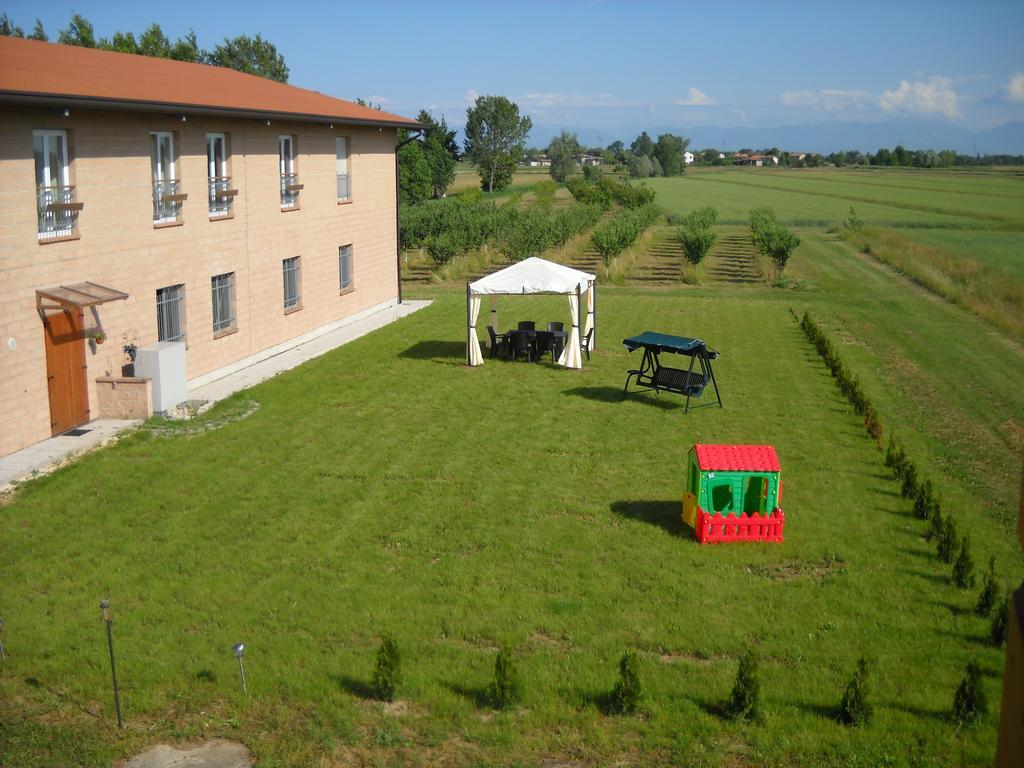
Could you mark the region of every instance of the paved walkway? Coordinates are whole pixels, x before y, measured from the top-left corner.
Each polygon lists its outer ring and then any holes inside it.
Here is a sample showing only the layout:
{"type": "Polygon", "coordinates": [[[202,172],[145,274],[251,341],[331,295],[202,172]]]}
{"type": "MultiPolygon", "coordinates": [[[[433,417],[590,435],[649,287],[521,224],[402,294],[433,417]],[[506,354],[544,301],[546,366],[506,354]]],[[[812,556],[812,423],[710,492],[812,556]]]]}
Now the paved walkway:
{"type": "MultiPolygon", "coordinates": [[[[428,306],[431,301],[409,301],[375,312],[318,337],[289,348],[271,357],[189,391],[189,400],[208,400],[206,408],[238,391],[252,386],[345,344],[428,306]]],[[[84,425],[79,436],[62,435],[48,439],[7,456],[0,458],[0,491],[6,490],[11,484],[50,470],[62,463],[109,440],[123,430],[139,424],[140,420],[97,420],[84,425]]]]}

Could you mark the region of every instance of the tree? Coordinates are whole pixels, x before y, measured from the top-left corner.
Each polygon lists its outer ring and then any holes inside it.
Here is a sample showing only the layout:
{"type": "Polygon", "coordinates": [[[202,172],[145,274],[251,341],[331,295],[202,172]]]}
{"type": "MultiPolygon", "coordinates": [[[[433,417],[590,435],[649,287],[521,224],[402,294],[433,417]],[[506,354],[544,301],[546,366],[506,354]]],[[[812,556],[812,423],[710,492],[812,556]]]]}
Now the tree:
{"type": "Polygon", "coordinates": [[[102,37],[98,42],[98,47],[105,50],[109,50],[123,53],[136,54],[140,53],[138,44],[132,32],[123,33],[115,32],[111,40],[102,37]]]}
{"type": "Polygon", "coordinates": [[[466,140],[464,144],[465,154],[478,169],[483,189],[489,192],[506,187],[510,182],[518,160],[523,154],[526,137],[533,125],[529,117],[520,117],[518,106],[503,96],[478,96],[473,106],[467,108],[466,140]]]}
{"type": "Polygon", "coordinates": [[[450,154],[456,163],[460,158],[459,146],[455,139],[456,131],[449,128],[443,115],[438,123],[427,110],[421,110],[417,117],[417,121],[425,126],[425,138],[429,139],[432,136],[437,136],[444,150],[450,154]]]}
{"type": "Polygon", "coordinates": [[[632,152],[636,155],[641,155],[651,157],[654,152],[654,143],[645,130],[634,140],[631,145],[632,152]]]}
{"type": "Polygon", "coordinates": [[[449,186],[453,183],[455,175],[455,160],[444,146],[439,135],[427,135],[426,141],[422,143],[422,154],[429,169],[431,194],[435,199],[444,196],[449,186]]]}
{"type": "MultiPolygon", "coordinates": [[[[400,203],[406,205],[414,205],[422,202],[431,196],[433,190],[431,168],[425,156],[421,142],[412,141],[398,149],[399,183],[399,195],[400,203]]],[[[399,133],[400,141],[403,134],[399,133]]]]}
{"type": "Polygon", "coordinates": [[[41,21],[37,18],[32,33],[28,37],[32,39],[45,42],[49,39],[45,31],[41,21]]]}
{"type": "Polygon", "coordinates": [[[611,153],[615,162],[623,163],[627,160],[624,142],[618,140],[608,145],[607,151],[611,153]]]}
{"type": "Polygon", "coordinates": [[[552,139],[546,151],[551,163],[549,170],[550,175],[555,181],[562,182],[576,170],[576,158],[581,152],[581,148],[575,133],[562,130],[559,136],[552,139]]]}
{"type": "Polygon", "coordinates": [[[856,669],[848,683],[841,698],[839,719],[842,723],[855,726],[866,725],[871,721],[873,714],[873,707],[870,701],[867,681],[869,670],[868,661],[863,657],[858,660],[856,669]]]}
{"type": "Polygon", "coordinates": [[[72,45],[89,48],[97,48],[97,43],[92,24],[78,13],[72,13],[68,28],[59,30],[58,43],[72,45]]]}
{"type": "Polygon", "coordinates": [[[631,155],[628,160],[628,168],[630,175],[635,178],[645,178],[650,177],[653,173],[653,168],[651,159],[645,155],[631,155]]]}
{"type": "Polygon", "coordinates": [[[289,73],[283,57],[272,43],[257,35],[253,37],[242,35],[224,40],[223,44],[217,46],[205,56],[207,62],[217,66],[221,66],[281,82],[287,82],[289,73]]]}
{"type": "Polygon", "coordinates": [[[20,38],[24,38],[24,32],[22,28],[13,24],[5,12],[0,15],[0,36],[7,36],[20,38]]]}
{"type": "Polygon", "coordinates": [[[655,157],[659,162],[665,176],[673,176],[683,173],[685,167],[684,154],[689,144],[689,139],[666,133],[659,136],[653,151],[655,157]]]}
{"type": "Polygon", "coordinates": [[[651,176],[658,177],[664,175],[662,165],[657,157],[650,157],[651,167],[651,176]]]}

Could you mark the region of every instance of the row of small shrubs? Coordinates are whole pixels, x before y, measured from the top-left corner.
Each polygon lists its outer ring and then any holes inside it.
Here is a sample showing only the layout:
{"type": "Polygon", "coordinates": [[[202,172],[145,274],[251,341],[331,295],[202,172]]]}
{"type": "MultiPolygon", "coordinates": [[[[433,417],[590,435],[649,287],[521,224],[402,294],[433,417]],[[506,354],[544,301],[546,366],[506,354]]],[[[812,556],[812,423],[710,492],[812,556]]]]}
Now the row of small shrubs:
{"type": "Polygon", "coordinates": [[[592,243],[603,259],[606,265],[610,265],[614,258],[633,243],[659,215],[659,209],[652,203],[639,208],[624,210],[596,227],[592,235],[592,243]]]}
{"type": "MultiPolygon", "coordinates": [[[[749,649],[740,659],[735,680],[728,698],[721,709],[725,716],[738,721],[757,721],[761,715],[761,688],[758,657],[749,649]]],[[[618,661],[618,679],[604,701],[604,708],[609,714],[634,715],[643,705],[644,694],[640,656],[628,649],[618,661]]],[[[860,726],[869,724],[874,714],[868,682],[870,667],[867,660],[861,657],[840,698],[836,719],[845,725],[860,726]]],[[[496,709],[507,709],[521,703],[523,692],[522,680],[510,648],[502,647],[496,655],[492,679],[486,690],[487,702],[496,709]]],[[[393,701],[402,681],[401,655],[397,644],[392,637],[385,635],[378,650],[373,678],[373,692],[380,700],[393,701]]],[[[968,665],[964,679],[958,687],[953,700],[953,714],[958,723],[969,722],[986,713],[987,704],[981,684],[980,668],[973,662],[968,665]]]]}
{"type": "Polygon", "coordinates": [[[785,267],[792,253],[800,243],[800,239],[788,229],[778,221],[775,211],[769,207],[760,207],[751,210],[749,214],[749,223],[752,233],[751,240],[756,249],[765,256],[772,260],[781,272],[785,267]]]}
{"type": "Polygon", "coordinates": [[[633,209],[641,208],[654,202],[656,192],[643,184],[633,184],[629,182],[609,177],[591,179],[575,177],[566,181],[566,187],[578,202],[586,204],[597,204],[608,210],[614,203],[626,208],[633,209]]]}
{"type": "MultiPolygon", "coordinates": [[[[943,514],[942,507],[931,480],[923,476],[890,431],[884,461],[900,486],[901,495],[913,503],[913,516],[928,522],[924,538],[935,543],[937,556],[944,564],[952,564],[952,579],[958,587],[966,589],[975,586],[974,564],[969,533],[959,536],[953,514],[943,514]]],[[[831,341],[806,311],[799,322],[804,334],[821,356],[840,389],[864,420],[866,430],[880,450],[882,443],[882,422],[877,410],[866,396],[858,380],[850,374],[831,341]]],[[[999,589],[995,573],[995,560],[991,557],[974,611],[982,618],[991,617],[990,640],[997,647],[1005,642],[1009,598],[997,604],[999,589]]]]}
{"type": "Polygon", "coordinates": [[[681,217],[678,233],[678,237],[688,261],[695,265],[700,263],[714,245],[716,237],[712,229],[718,218],[717,210],[709,205],[697,209],[681,217]]]}
{"type": "Polygon", "coordinates": [[[522,210],[513,205],[499,206],[476,195],[428,202],[408,208],[403,208],[401,221],[400,246],[403,250],[422,247],[436,264],[442,265],[461,255],[491,243],[511,260],[517,261],[563,243],[594,225],[603,214],[599,205],[576,205],[555,213],[542,205],[522,210]]]}

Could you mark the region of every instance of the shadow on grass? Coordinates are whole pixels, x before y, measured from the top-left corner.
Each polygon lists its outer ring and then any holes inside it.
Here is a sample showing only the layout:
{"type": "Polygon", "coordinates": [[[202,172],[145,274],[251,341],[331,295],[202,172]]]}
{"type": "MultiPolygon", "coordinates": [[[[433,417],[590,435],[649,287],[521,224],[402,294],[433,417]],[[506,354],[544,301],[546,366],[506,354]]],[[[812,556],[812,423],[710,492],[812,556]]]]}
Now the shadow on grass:
{"type": "Polygon", "coordinates": [[[695,538],[691,528],[683,523],[681,518],[682,508],[681,502],[677,500],[661,501],[639,500],[631,501],[615,501],[610,506],[611,510],[618,515],[648,523],[662,528],[672,535],[683,536],[691,539],[695,538]]]}
{"type": "Polygon", "coordinates": [[[695,704],[706,714],[724,721],[733,721],[733,717],[727,709],[724,701],[716,700],[709,701],[698,699],[694,699],[695,704]]]}
{"type": "Polygon", "coordinates": [[[467,700],[479,709],[492,709],[492,703],[485,687],[477,687],[467,686],[456,683],[445,683],[444,685],[455,694],[467,700]]]}
{"type": "Polygon", "coordinates": [[[936,573],[907,569],[900,569],[900,572],[905,575],[922,579],[937,585],[948,586],[952,585],[951,578],[945,573],[936,573]]]}
{"type": "Polygon", "coordinates": [[[839,722],[839,707],[835,705],[827,704],[800,702],[795,702],[791,705],[797,709],[812,715],[835,722],[839,722]]]}
{"type": "Polygon", "coordinates": [[[609,690],[581,690],[575,692],[574,700],[577,705],[582,708],[595,708],[604,715],[609,716],[615,716],[621,714],[615,707],[611,691],[609,690]]]}
{"type": "MultiPolygon", "coordinates": [[[[565,394],[573,395],[604,403],[619,403],[622,399],[622,390],[616,387],[579,387],[565,390],[565,394]]],[[[668,410],[683,408],[683,403],[672,402],[668,400],[663,400],[658,397],[632,397],[635,393],[631,392],[627,395],[627,399],[668,410]]],[[[644,396],[648,393],[638,393],[644,396]]]]}
{"type": "Polygon", "coordinates": [[[929,710],[904,704],[900,702],[894,702],[889,705],[893,709],[899,711],[924,719],[929,719],[941,723],[952,723],[952,717],[950,713],[942,711],[929,710]]]}
{"type": "Polygon", "coordinates": [[[936,604],[949,610],[954,616],[964,616],[973,614],[973,610],[972,607],[962,605],[958,605],[954,603],[945,601],[937,601],[936,604]]]}
{"type": "Polygon", "coordinates": [[[439,340],[426,340],[415,343],[397,356],[404,359],[430,360],[450,364],[465,364],[466,358],[466,342],[439,340]]]}
{"type": "Polygon", "coordinates": [[[347,675],[332,674],[331,677],[344,691],[359,698],[370,700],[377,700],[378,698],[376,691],[370,683],[347,675]]]}

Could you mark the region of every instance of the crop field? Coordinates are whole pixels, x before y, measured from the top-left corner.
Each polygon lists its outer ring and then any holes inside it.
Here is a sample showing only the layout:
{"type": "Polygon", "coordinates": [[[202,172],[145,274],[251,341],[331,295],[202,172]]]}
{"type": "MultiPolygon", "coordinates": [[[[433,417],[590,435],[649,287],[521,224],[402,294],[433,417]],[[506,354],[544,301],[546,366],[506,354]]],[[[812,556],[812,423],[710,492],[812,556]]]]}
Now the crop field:
{"type": "MultiPolygon", "coordinates": [[[[994,556],[1001,590],[1020,582],[1024,561],[1012,535],[1024,446],[1024,349],[970,310],[935,295],[827,230],[847,217],[850,204],[870,223],[943,221],[948,229],[900,228],[901,235],[953,232],[987,264],[1017,275],[1021,266],[1001,247],[1020,233],[1013,220],[996,224],[969,200],[945,211],[923,211],[906,184],[934,187],[927,206],[970,197],[945,189],[945,175],[882,174],[878,191],[855,173],[849,185],[875,205],[807,192],[828,181],[760,188],[754,171],[654,180],[660,205],[682,212],[708,203],[739,223],[749,207],[773,204],[785,220],[831,222],[797,230],[803,241],[787,267],[784,287],[714,278],[698,286],[635,281],[600,288],[596,351],[581,371],[487,359],[483,368],[466,368],[464,285],[409,285],[407,296],[435,299],[432,307],[225,401],[196,425],[144,429],[55,473],[27,483],[0,505],[5,533],[0,550],[6,665],[0,668],[0,764],[102,766],[151,744],[220,736],[246,743],[263,766],[532,766],[542,764],[653,766],[989,766],[994,755],[1003,654],[988,642],[989,622],[972,613],[979,588],[958,589],[856,416],[793,318],[808,309],[825,329],[881,414],[970,538],[977,575],[994,556]],[[685,456],[694,442],[775,444],[783,465],[786,530],[783,544],[699,546],[679,520],[685,456]],[[620,396],[625,371],[640,362],[618,342],[645,329],[701,337],[722,354],[715,367],[725,407],[690,410],[673,394],[620,396]],[[764,716],[754,723],[735,723],[722,713],[742,653],[752,648],[760,659],[764,716]],[[835,719],[842,690],[861,655],[870,660],[874,722],[854,729],[835,719]],[[645,695],[638,715],[611,715],[603,705],[626,649],[638,652],[645,695]],[[959,727],[950,716],[954,690],[971,660],[979,662],[990,710],[974,727],[959,727]],[[404,678],[394,703],[376,701],[369,685],[381,634],[392,634],[402,650],[404,678]],[[510,646],[523,681],[524,701],[506,712],[493,709],[486,695],[497,649],[510,646]],[[127,727],[120,735],[113,723],[105,640],[96,604],[111,598],[127,727]],[[241,693],[231,644],[245,641],[249,695],[241,693]]],[[[500,324],[568,319],[564,297],[514,297],[499,303],[500,324]]],[[[968,187],[1017,189],[1018,179],[963,177],[968,187]]],[[[665,246],[667,226],[646,242],[665,246]]],[[[725,230],[738,243],[742,228],[731,223],[725,230]]]]}

